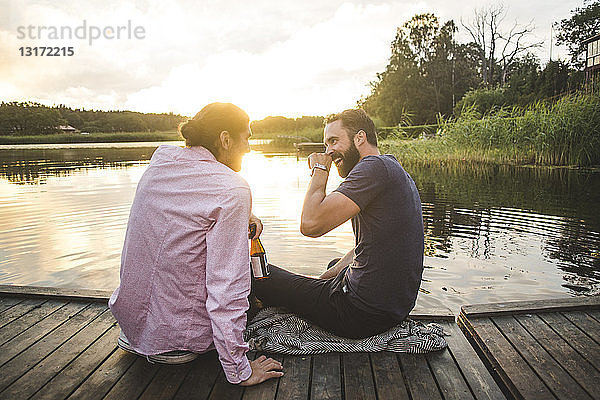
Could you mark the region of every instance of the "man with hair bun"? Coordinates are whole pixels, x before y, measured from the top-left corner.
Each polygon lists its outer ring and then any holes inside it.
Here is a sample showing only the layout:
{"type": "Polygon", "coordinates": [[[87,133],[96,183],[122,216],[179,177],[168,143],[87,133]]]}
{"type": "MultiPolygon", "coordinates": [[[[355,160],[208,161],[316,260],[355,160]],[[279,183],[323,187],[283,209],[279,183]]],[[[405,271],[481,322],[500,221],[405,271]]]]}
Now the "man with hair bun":
{"type": "Polygon", "coordinates": [[[239,174],[244,154],[249,151],[249,116],[242,110],[231,103],[212,103],[203,108],[195,117],[179,126],[186,143],[185,147],[162,145],[154,152],[149,165],[139,182],[131,209],[121,260],[120,284],[109,299],[109,306],[121,328],[118,344],[124,350],[147,357],[151,362],[178,363],[190,361],[200,354],[216,348],[227,380],[231,383],[249,386],[283,375],[281,362],[262,356],[251,362],[246,357],[248,346],[243,339],[251,285],[248,234],[249,223],[257,224],[255,238],[262,232],[262,223],[251,212],[251,193],[248,184],[239,174]]]}
{"type": "Polygon", "coordinates": [[[308,157],[311,179],[303,204],[300,229],[303,234],[310,237],[319,237],[351,219],[355,238],[355,247],[344,257],[329,264],[330,268],[318,278],[297,275],[272,265],[270,279],[254,282],[254,294],[267,305],[283,306],[312,321],[319,326],[340,336],[352,338],[364,338],[386,331],[406,318],[414,306],[420,284],[423,268],[424,236],[420,198],[414,182],[393,155],[381,155],[378,149],[374,123],[362,109],[350,109],[328,117],[324,131],[325,153],[313,153],[308,157]],[[325,190],[332,162],[341,176],[345,179],[335,191],[326,195],[325,190]]]}

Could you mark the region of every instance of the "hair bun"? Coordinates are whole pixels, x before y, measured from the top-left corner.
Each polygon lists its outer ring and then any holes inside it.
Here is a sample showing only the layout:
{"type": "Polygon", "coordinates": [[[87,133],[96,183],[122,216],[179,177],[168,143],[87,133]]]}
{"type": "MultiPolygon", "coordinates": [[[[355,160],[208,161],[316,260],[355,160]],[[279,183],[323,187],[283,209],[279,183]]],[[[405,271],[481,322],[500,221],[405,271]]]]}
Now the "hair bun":
{"type": "Polygon", "coordinates": [[[227,131],[233,134],[238,134],[248,129],[249,117],[242,109],[230,103],[211,103],[203,108],[192,118],[180,124],[179,129],[181,135],[186,141],[186,146],[203,146],[216,155],[219,151],[219,147],[218,142],[221,131],[227,131]]]}
{"type": "Polygon", "coordinates": [[[201,122],[197,120],[191,119],[190,119],[180,124],[179,129],[183,137],[187,139],[194,136],[200,131],[201,127],[201,122]]]}

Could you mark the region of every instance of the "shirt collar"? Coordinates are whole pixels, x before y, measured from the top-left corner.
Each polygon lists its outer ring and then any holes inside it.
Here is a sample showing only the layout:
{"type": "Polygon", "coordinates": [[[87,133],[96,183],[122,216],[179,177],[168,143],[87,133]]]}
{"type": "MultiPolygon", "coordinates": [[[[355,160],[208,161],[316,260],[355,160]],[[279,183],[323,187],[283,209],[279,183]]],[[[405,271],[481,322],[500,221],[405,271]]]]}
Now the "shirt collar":
{"type": "Polygon", "coordinates": [[[184,149],[185,153],[188,154],[195,159],[201,160],[216,161],[217,161],[216,158],[209,150],[202,146],[185,146],[184,149]]]}

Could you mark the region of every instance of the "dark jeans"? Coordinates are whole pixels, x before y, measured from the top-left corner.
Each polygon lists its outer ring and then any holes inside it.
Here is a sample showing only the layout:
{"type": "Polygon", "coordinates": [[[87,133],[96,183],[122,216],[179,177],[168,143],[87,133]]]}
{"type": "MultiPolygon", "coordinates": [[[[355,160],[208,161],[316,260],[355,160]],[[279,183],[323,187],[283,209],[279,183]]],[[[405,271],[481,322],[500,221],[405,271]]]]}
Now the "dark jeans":
{"type": "MultiPolygon", "coordinates": [[[[339,336],[350,338],[362,338],[371,336],[385,331],[398,323],[391,318],[379,315],[373,315],[354,306],[342,288],[344,284],[343,280],[345,269],[340,272],[336,278],[326,280],[308,277],[292,273],[276,266],[269,264],[271,273],[270,278],[261,280],[252,280],[252,293],[267,306],[282,306],[294,313],[339,336]]],[[[335,260],[330,263],[330,267],[335,264],[335,260]]]]}

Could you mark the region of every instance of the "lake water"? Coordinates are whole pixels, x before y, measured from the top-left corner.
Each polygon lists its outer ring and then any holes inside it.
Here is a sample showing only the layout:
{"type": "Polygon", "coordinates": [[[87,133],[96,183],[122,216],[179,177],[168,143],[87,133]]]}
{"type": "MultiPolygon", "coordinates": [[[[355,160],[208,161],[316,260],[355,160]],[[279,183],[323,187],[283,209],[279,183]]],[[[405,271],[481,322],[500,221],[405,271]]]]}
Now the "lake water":
{"type": "MultiPolygon", "coordinates": [[[[421,195],[426,239],[425,271],[418,302],[421,306],[445,305],[456,311],[461,304],[600,294],[600,175],[599,171],[556,168],[541,168],[455,163],[448,165],[404,164],[405,169],[413,176],[421,195]]],[[[123,144],[103,144],[0,146],[0,283],[9,284],[103,289],[112,290],[118,285],[120,256],[129,210],[136,186],[157,143],[127,143],[123,144]]],[[[319,275],[330,259],[341,256],[352,248],[354,241],[351,225],[347,223],[319,239],[305,238],[299,233],[299,219],[302,203],[309,179],[306,158],[288,154],[264,154],[253,151],[245,157],[242,173],[252,188],[254,213],[262,219],[265,229],[262,237],[270,262],[302,274],[319,275]]],[[[328,190],[334,189],[342,180],[334,171],[330,176],[328,190]]]]}

